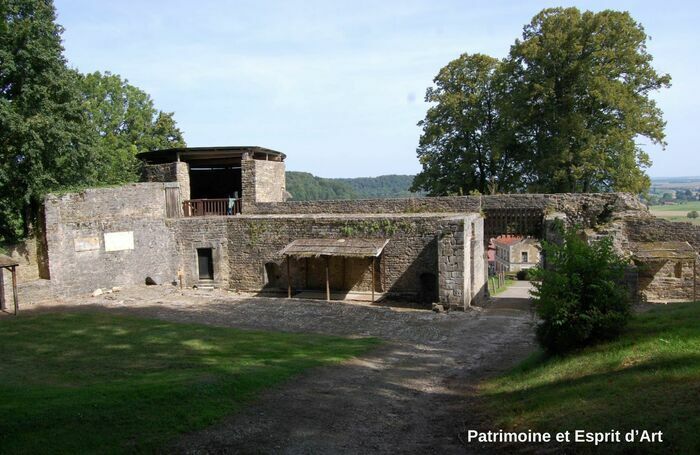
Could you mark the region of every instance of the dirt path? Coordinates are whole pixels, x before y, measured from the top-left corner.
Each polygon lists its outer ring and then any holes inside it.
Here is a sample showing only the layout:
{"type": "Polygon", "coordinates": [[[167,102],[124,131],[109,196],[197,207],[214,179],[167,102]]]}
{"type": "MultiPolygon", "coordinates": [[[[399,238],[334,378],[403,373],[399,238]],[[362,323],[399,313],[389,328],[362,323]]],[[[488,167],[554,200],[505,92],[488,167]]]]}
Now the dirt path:
{"type": "Polygon", "coordinates": [[[381,337],[388,343],[362,357],[340,365],[315,369],[284,385],[266,392],[250,406],[213,427],[184,436],[167,451],[185,453],[465,453],[458,437],[460,430],[481,425],[470,409],[471,387],[481,378],[514,365],[532,350],[532,319],[528,312],[509,309],[492,309],[442,314],[426,311],[332,302],[242,297],[215,294],[210,296],[170,291],[162,294],[145,288],[119,293],[118,298],[106,296],[82,301],[87,308],[166,319],[245,328],[381,337]]]}

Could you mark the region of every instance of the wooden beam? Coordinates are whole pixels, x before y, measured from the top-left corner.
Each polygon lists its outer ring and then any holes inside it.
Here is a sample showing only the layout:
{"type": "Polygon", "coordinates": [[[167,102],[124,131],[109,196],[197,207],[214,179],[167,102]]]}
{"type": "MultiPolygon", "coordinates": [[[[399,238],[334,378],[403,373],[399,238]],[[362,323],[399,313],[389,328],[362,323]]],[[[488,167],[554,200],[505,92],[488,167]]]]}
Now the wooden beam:
{"type": "Polygon", "coordinates": [[[329,301],[331,300],[330,293],[329,269],[329,264],[330,260],[329,256],[325,256],[325,267],[326,287],[326,295],[327,299],[325,300],[329,301]]]}
{"type": "Polygon", "coordinates": [[[290,271],[290,256],[287,255],[286,258],[287,277],[288,285],[288,298],[291,298],[292,296],[291,278],[289,277],[291,276],[290,271]]]}
{"type": "Polygon", "coordinates": [[[12,277],[13,296],[14,304],[14,314],[17,315],[18,311],[18,302],[17,287],[16,268],[14,265],[11,269],[12,277]]]}

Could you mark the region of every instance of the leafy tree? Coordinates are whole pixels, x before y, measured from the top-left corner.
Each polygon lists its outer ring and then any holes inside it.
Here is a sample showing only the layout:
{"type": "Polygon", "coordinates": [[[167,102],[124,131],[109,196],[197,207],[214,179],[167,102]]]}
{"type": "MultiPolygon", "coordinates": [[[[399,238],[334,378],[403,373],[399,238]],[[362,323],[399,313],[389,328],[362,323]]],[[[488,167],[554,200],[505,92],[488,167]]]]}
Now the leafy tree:
{"type": "Polygon", "coordinates": [[[649,156],[635,143],[640,136],[665,147],[663,114],[649,95],[670,85],[670,75],[656,73],[646,46],[647,36],[642,26],[627,13],[608,10],[597,13],[570,8],[544,9],[524,27],[522,39],[516,40],[504,62],[482,55],[464,55],[444,67],[435,79],[435,87],[428,89],[426,100],[437,104],[428,109],[417,153],[423,168],[414,183],[414,188],[424,188],[432,195],[456,193],[466,194],[473,189],[483,193],[497,191],[579,192],[616,191],[644,192],[651,184],[645,170],[650,164],[649,156]]]}
{"type": "Polygon", "coordinates": [[[509,93],[512,98],[510,117],[514,120],[517,135],[528,151],[527,168],[532,178],[532,187],[538,191],[559,192],[622,191],[639,192],[649,188],[650,182],[643,169],[650,165],[649,157],[634,141],[639,135],[664,146],[664,122],[660,110],[649,96],[651,92],[670,85],[670,76],[658,74],[651,64],[653,58],[646,50],[646,35],[642,26],[633,20],[629,13],[606,10],[598,13],[587,11],[582,13],[576,8],[543,9],[524,29],[522,38],[512,46],[508,60],[509,93]]]}
{"type": "Polygon", "coordinates": [[[90,133],[77,88],[76,74],[67,68],[62,52],[61,39],[62,28],[55,23],[55,12],[51,1],[31,0],[5,0],[0,3],[0,218],[0,236],[6,240],[13,240],[26,231],[46,192],[67,185],[95,183],[97,176],[91,164],[94,160],[94,138],[90,133]]]}
{"type": "Polygon", "coordinates": [[[286,186],[287,190],[292,196],[292,200],[320,200],[343,199],[355,199],[356,195],[351,187],[345,183],[334,180],[317,177],[309,173],[301,172],[286,172],[286,186]]]}
{"type": "Polygon", "coordinates": [[[505,125],[500,113],[499,73],[502,65],[497,59],[481,54],[463,54],[443,68],[434,79],[435,87],[429,88],[425,98],[426,102],[435,103],[428,111],[425,119],[418,124],[423,128],[417,154],[424,170],[414,179],[412,190],[426,190],[429,195],[467,194],[474,189],[483,194],[494,193],[497,189],[511,191],[521,187],[520,172],[518,161],[513,159],[505,142],[505,125]]]}
{"type": "Polygon", "coordinates": [[[546,268],[531,269],[535,287],[533,303],[541,320],[536,331],[538,341],[548,352],[559,353],[617,337],[630,319],[631,315],[628,290],[621,284],[627,264],[614,253],[611,238],[605,238],[590,245],[581,238],[575,229],[565,232],[563,245],[544,243],[546,268]]]}
{"type": "Polygon", "coordinates": [[[177,128],[172,114],[156,110],[153,102],[149,95],[116,75],[109,73],[94,72],[80,77],[80,88],[92,128],[98,137],[98,153],[101,158],[100,171],[100,182],[105,183],[117,183],[136,180],[138,176],[138,162],[135,157],[135,153],[161,148],[184,147],[185,143],[181,131],[177,128]]]}
{"type": "Polygon", "coordinates": [[[156,111],[149,96],[116,76],[97,73],[83,76],[67,67],[61,43],[62,27],[55,22],[55,10],[50,0],[0,0],[0,221],[0,241],[14,241],[27,234],[46,193],[64,188],[122,182],[136,179],[136,152],[150,149],[184,145],[182,134],[177,128],[171,114],[156,111]]]}

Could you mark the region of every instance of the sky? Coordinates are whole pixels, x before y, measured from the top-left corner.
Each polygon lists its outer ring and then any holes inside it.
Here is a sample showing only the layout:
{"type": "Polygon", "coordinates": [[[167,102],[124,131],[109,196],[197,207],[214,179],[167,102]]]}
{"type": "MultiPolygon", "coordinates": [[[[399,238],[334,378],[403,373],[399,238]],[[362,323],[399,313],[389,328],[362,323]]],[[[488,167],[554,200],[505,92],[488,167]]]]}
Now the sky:
{"type": "Polygon", "coordinates": [[[425,92],[440,69],[463,53],[483,53],[502,59],[529,20],[544,7],[571,6],[597,11],[607,8],[629,11],[652,38],[647,44],[658,72],[672,75],[672,87],[654,95],[665,116],[668,147],[664,149],[642,142],[655,164],[647,172],[653,177],[700,175],[700,161],[696,139],[700,114],[700,92],[696,86],[696,75],[700,74],[700,1],[605,1],[557,3],[538,1],[363,1],[305,1],[55,0],[59,23],[64,27],[64,48],[69,64],[82,72],[111,71],[150,94],[159,110],[173,112],[189,146],[256,145],[287,153],[287,170],[306,171],[324,177],[350,177],[419,173],[416,149],[421,132],[417,124],[426,114],[425,92]]]}

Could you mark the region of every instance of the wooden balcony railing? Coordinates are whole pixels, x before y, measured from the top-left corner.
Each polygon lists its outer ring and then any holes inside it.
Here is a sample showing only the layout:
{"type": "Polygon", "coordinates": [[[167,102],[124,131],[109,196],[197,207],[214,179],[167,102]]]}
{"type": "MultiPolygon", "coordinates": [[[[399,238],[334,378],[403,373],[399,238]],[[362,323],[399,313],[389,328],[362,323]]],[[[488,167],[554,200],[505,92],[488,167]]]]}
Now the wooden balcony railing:
{"type": "Polygon", "coordinates": [[[235,215],[241,213],[241,199],[234,199],[232,202],[232,206],[230,206],[228,198],[221,198],[219,199],[201,199],[187,200],[183,202],[183,213],[185,217],[200,216],[218,216],[235,215]]]}

